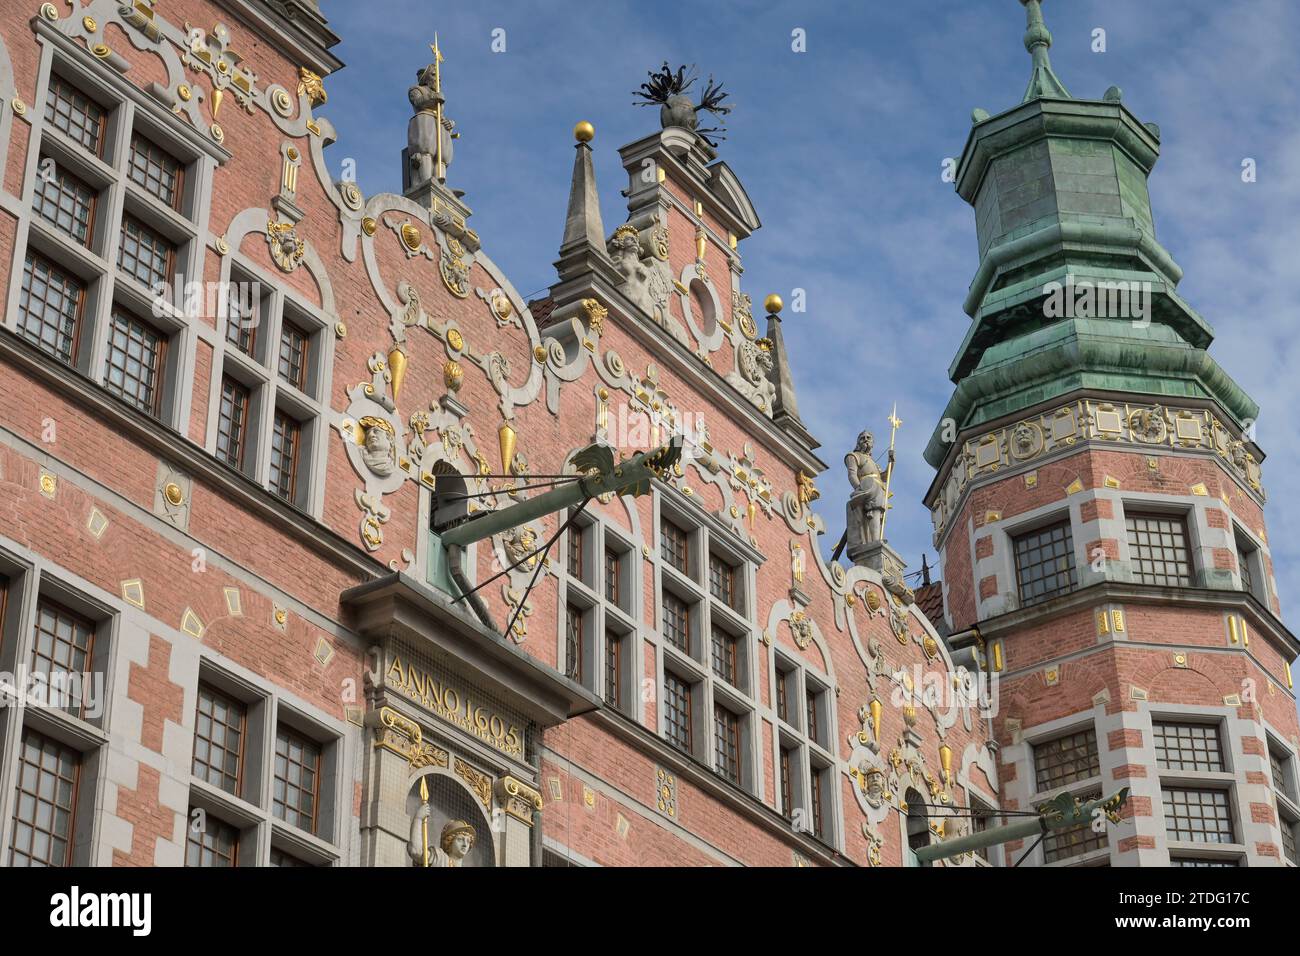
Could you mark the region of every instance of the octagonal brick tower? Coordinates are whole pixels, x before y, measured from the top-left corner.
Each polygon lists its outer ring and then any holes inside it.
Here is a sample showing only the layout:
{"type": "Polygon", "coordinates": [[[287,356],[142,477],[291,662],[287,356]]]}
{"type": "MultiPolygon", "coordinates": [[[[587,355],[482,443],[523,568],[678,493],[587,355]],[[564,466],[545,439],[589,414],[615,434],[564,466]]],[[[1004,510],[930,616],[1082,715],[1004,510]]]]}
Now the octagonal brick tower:
{"type": "Polygon", "coordinates": [[[1264,519],[1263,455],[1251,434],[1258,407],[1209,355],[1212,328],[1176,291],[1182,272],[1156,238],[1146,182],[1159,153],[1160,129],[1135,117],[1114,86],[1099,100],[1073,98],[1053,72],[1039,0],[1023,0],[1029,21],[1024,43],[1034,62],[1024,102],[993,117],[978,109],[958,169],[956,190],[975,210],[980,261],[964,307],[972,322],[949,371],[956,388],[925,452],[938,474],[927,495],[941,561],[946,620],[953,648],[972,646],[997,681],[996,732],[1004,807],[1024,810],[1065,789],[1082,796],[1129,787],[1132,794],[1123,823],[1100,838],[1086,830],[999,852],[1007,866],[1026,853],[1025,865],[1295,865],[1297,719],[1291,667],[1300,647],[1282,621],[1264,519]]]}

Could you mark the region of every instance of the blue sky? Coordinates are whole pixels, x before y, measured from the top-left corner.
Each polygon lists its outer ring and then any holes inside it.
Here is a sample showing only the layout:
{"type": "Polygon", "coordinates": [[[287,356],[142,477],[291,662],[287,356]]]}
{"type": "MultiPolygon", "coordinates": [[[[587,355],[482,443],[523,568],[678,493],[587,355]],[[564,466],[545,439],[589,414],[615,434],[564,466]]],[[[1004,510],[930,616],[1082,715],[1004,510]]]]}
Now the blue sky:
{"type": "MultiPolygon", "coordinates": [[[[960,155],[974,106],[995,114],[1019,102],[1030,75],[1022,6],[1015,0],[948,0],[836,3],[523,2],[444,6],[406,0],[359,4],[322,0],[348,67],[327,80],[328,114],[341,136],[325,155],[335,171],[352,158],[364,192],[400,191],[400,155],[410,110],[405,96],[437,30],[443,50],[448,111],[462,132],[448,181],[464,191],[487,250],[523,294],[548,287],[562,230],[572,158],[571,126],[583,118],[596,125],[595,158],[607,231],[625,217],[617,147],[658,128],[656,111],[633,107],[631,93],[660,62],[693,63],[724,82],[737,106],[720,152],[742,180],[765,226],[743,245],[745,286],[758,304],[768,291],[807,290],[807,313],[786,315],[785,328],[804,420],[823,443],[822,513],[836,533],[842,525],[847,483],[839,462],[863,426],[883,432],[893,400],[902,419],[889,537],[914,570],[930,546],[929,520],[920,500],[933,475],[920,453],[952,390],[945,371],[968,325],[961,304],[978,262],[973,212],[940,177],[943,159],[960,155]],[[791,52],[793,29],[806,30],[807,53],[791,52]],[[504,30],[506,53],[490,50],[495,29],[504,30]]],[[[1162,128],[1162,155],[1150,182],[1158,238],[1186,271],[1180,292],[1216,329],[1215,357],[1263,407],[1256,434],[1264,449],[1269,531],[1283,603],[1300,591],[1300,445],[1286,424],[1298,397],[1295,310],[1300,297],[1300,101],[1292,57],[1300,36],[1300,5],[1288,0],[1222,3],[1211,0],[1047,0],[1055,72],[1075,96],[1095,98],[1116,84],[1137,116],[1162,128]],[[1245,157],[1257,160],[1257,183],[1240,180],[1245,157]],[[1096,28],[1106,30],[1106,53],[1091,51],[1096,28]]]]}

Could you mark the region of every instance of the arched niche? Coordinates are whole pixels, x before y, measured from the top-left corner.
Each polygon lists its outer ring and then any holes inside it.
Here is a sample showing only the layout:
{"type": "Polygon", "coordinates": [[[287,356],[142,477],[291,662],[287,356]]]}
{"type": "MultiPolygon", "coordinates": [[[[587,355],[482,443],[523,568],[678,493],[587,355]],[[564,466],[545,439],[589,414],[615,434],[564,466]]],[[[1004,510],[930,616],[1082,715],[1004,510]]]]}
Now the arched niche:
{"type": "MultiPolygon", "coordinates": [[[[433,767],[414,778],[406,798],[407,817],[412,823],[408,844],[408,857],[411,842],[418,851],[421,843],[421,830],[418,824],[418,813],[422,804],[421,782],[427,787],[430,810],[428,821],[428,840],[430,848],[439,847],[444,828],[455,821],[464,822],[474,829],[473,845],[461,864],[465,867],[496,867],[497,852],[491,820],[482,803],[460,779],[442,768],[433,767]]],[[[419,865],[417,859],[411,858],[411,866],[419,865]]],[[[438,858],[430,849],[431,860],[438,858]]]]}

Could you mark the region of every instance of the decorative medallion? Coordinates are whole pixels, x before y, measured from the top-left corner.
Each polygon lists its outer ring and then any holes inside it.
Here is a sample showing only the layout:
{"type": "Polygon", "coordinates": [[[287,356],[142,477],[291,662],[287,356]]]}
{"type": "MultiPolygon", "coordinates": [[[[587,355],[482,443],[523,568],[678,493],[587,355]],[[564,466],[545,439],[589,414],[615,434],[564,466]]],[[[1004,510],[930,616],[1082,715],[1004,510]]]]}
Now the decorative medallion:
{"type": "Polygon", "coordinates": [[[290,95],[282,88],[277,88],[271,96],[271,103],[276,112],[282,117],[287,118],[292,112],[293,105],[290,95]]]}
{"type": "Polygon", "coordinates": [[[410,252],[415,252],[419,250],[423,242],[420,232],[417,226],[409,222],[401,224],[400,231],[400,235],[404,244],[410,252]]]}
{"type": "Polygon", "coordinates": [[[470,265],[463,260],[464,248],[457,239],[448,237],[440,261],[440,273],[444,284],[451,293],[459,298],[466,298],[469,294],[469,285],[470,265]]]}
{"type": "Polygon", "coordinates": [[[218,124],[214,123],[210,128],[210,132],[214,140],[219,144],[224,143],[225,135],[223,129],[218,124]]]}
{"type": "Polygon", "coordinates": [[[294,223],[284,223],[269,219],[266,234],[272,257],[282,272],[291,273],[301,264],[305,253],[305,242],[298,237],[294,223]]]}
{"type": "Polygon", "coordinates": [[[464,340],[460,331],[454,327],[447,331],[447,343],[450,348],[458,352],[463,351],[464,347],[464,340]]]}
{"type": "Polygon", "coordinates": [[[54,4],[48,2],[41,4],[40,11],[40,15],[45,19],[52,22],[59,20],[59,14],[54,4]]]}
{"type": "Polygon", "coordinates": [[[25,102],[20,98],[16,96],[11,101],[11,106],[14,112],[17,116],[21,116],[25,115],[27,108],[25,102]]]}
{"type": "Polygon", "coordinates": [[[361,226],[363,233],[369,237],[373,237],[377,229],[377,221],[371,217],[366,217],[362,221],[361,226]]]}

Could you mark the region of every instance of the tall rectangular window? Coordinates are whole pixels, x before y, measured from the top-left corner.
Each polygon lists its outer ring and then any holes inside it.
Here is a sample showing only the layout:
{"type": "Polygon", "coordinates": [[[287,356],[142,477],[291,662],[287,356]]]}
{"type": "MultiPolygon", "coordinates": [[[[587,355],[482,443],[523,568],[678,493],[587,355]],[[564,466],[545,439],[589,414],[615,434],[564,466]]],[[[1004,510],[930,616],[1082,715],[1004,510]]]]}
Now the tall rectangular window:
{"type": "Polygon", "coordinates": [[[306,377],[309,343],[309,335],[285,319],[282,329],[279,356],[278,373],[283,380],[301,391],[306,391],[306,377]]]}
{"type": "Polygon", "coordinates": [[[793,792],[794,768],[794,754],[790,748],[781,747],[779,761],[781,801],[781,813],[788,820],[793,818],[795,806],[793,792]]]}
{"type": "Polygon", "coordinates": [[[621,558],[619,553],[611,549],[606,549],[604,559],[604,587],[606,600],[617,606],[621,606],[620,596],[621,590],[621,558]]]}
{"type": "Polygon", "coordinates": [[[583,609],[571,603],[566,606],[566,661],[567,675],[575,681],[581,683],[583,679],[583,659],[585,655],[585,641],[583,609]]]}
{"type": "Polygon", "coordinates": [[[132,181],[173,209],[179,208],[182,192],[182,165],[175,157],[138,133],[133,133],[131,141],[127,172],[132,181]]]}
{"type": "Polygon", "coordinates": [[[776,674],[776,705],[777,715],[780,720],[790,723],[789,702],[789,685],[792,675],[777,667],[776,674]]]}
{"type": "Polygon", "coordinates": [[[624,636],[612,631],[607,630],[605,636],[605,676],[604,699],[611,706],[621,709],[623,700],[621,682],[620,678],[623,670],[623,660],[624,636]]]}
{"type": "Polygon", "coordinates": [[[692,718],[691,689],[689,684],[672,673],[665,673],[665,693],[664,697],[665,719],[665,731],[668,741],[681,750],[689,752],[691,748],[692,732],[692,718]]]}
{"type": "Polygon", "coordinates": [[[687,532],[667,519],[662,519],[660,540],[661,548],[661,557],[669,564],[684,574],[689,574],[689,562],[688,557],[689,537],[687,532]]]}
{"type": "Polygon", "coordinates": [[[1089,729],[1066,735],[1033,746],[1037,790],[1045,792],[1099,775],[1100,771],[1095,729],[1089,729]]]}
{"type": "Polygon", "coordinates": [[[1256,595],[1253,568],[1253,563],[1258,551],[1239,535],[1236,538],[1236,547],[1238,567],[1243,591],[1256,595]]]}
{"type": "Polygon", "coordinates": [[[1235,840],[1227,793],[1220,790],[1165,788],[1163,792],[1163,803],[1168,837],[1173,840],[1197,843],[1233,843],[1235,840]]]}
{"type": "Polygon", "coordinates": [[[247,709],[245,704],[228,696],[205,684],[199,684],[192,770],[193,775],[236,796],[241,796],[244,745],[247,709]]]}
{"type": "Polygon", "coordinates": [[[159,233],[130,215],[123,215],[118,254],[118,266],[122,271],[153,291],[169,283],[176,250],[175,245],[159,233]]]}
{"type": "Polygon", "coordinates": [[[1290,768],[1292,764],[1292,758],[1281,753],[1270,746],[1269,751],[1270,766],[1273,784],[1276,791],[1294,800],[1296,796],[1295,789],[1291,781],[1290,768]]]}
{"type": "Polygon", "coordinates": [[[810,686],[806,693],[807,736],[812,740],[821,743],[819,713],[819,702],[820,694],[810,686]]]}
{"type": "MultiPolygon", "coordinates": [[[[47,221],[82,245],[89,246],[93,229],[97,198],[95,190],[62,166],[54,164],[53,175],[37,175],[32,206],[34,213],[47,221]]],[[[52,159],[44,157],[42,163],[55,163],[52,159]]]]}
{"type": "Polygon", "coordinates": [[[715,758],[717,771],[725,778],[733,783],[739,784],[741,771],[740,758],[740,718],[720,705],[714,706],[715,725],[715,758]]]}
{"type": "Polygon", "coordinates": [[[319,745],[284,727],[279,727],[276,739],[273,802],[275,816],[309,833],[315,833],[318,822],[318,798],[321,749],[319,745]]]}
{"type": "Polygon", "coordinates": [[[1014,538],[1014,549],[1020,607],[1028,607],[1073,590],[1076,585],[1075,561],[1070,521],[1065,521],[1014,538]]]}
{"type": "Polygon", "coordinates": [[[155,329],[119,308],[114,308],[111,316],[106,357],[106,387],[146,414],[158,416],[161,394],[160,386],[166,342],[155,329]]]}
{"type": "Polygon", "coordinates": [[[247,435],[247,422],[250,398],[248,388],[229,378],[224,378],[222,384],[222,391],[220,403],[216,447],[216,454],[219,459],[238,469],[242,469],[247,435]]]}
{"type": "Polygon", "coordinates": [[[671,592],[665,591],[663,595],[664,637],[675,647],[685,653],[690,653],[690,609],[688,604],[671,592]]]}
{"type": "Polygon", "coordinates": [[[715,674],[722,679],[733,686],[737,685],[738,663],[738,649],[739,641],[735,636],[715,627],[712,631],[711,649],[712,653],[712,667],[715,674]]]}
{"type": "Polygon", "coordinates": [[[19,304],[20,330],[25,337],[58,359],[70,365],[74,362],[85,291],[85,284],[44,257],[29,251],[26,257],[19,304]]]}
{"type": "Polygon", "coordinates": [[[106,112],[99,104],[88,98],[68,82],[57,76],[51,76],[48,86],[45,107],[45,121],[97,156],[102,156],[106,112]]]}
{"type": "Polygon", "coordinates": [[[1167,770],[1185,770],[1219,772],[1224,770],[1221,744],[1217,726],[1211,725],[1154,721],[1153,725],[1154,735],[1154,746],[1158,767],[1167,770]]]}
{"type": "MultiPolygon", "coordinates": [[[[186,867],[236,867],[238,858],[239,831],[235,828],[209,813],[202,813],[203,828],[197,832],[191,824],[187,826],[186,867]]],[[[194,819],[196,811],[191,808],[189,819],[194,819]]]]}
{"type": "Polygon", "coordinates": [[[233,272],[226,296],[226,340],[251,358],[255,356],[258,329],[264,319],[264,302],[259,283],[253,280],[238,278],[233,272]]]}
{"type": "Polygon", "coordinates": [[[1125,519],[1133,574],[1139,583],[1166,586],[1191,586],[1191,566],[1186,525],[1183,519],[1175,516],[1161,515],[1128,514],[1125,519]]]}
{"type": "Polygon", "coordinates": [[[270,482],[272,491],[282,498],[291,502],[295,500],[301,437],[301,424],[283,412],[277,409],[275,414],[271,445],[270,482]]]}
{"type": "Polygon", "coordinates": [[[94,644],[94,624],[80,615],[47,599],[41,599],[38,603],[30,666],[32,673],[45,675],[49,678],[51,703],[57,701],[60,708],[78,717],[82,716],[84,703],[83,677],[87,677],[94,644]],[[56,685],[60,688],[58,696],[54,696],[56,685]]]}
{"type": "Polygon", "coordinates": [[[814,768],[810,776],[810,798],[812,818],[813,835],[820,839],[825,839],[824,788],[824,781],[825,771],[814,768]]]}
{"type": "Polygon", "coordinates": [[[584,529],[572,525],[568,533],[567,571],[570,576],[579,580],[583,580],[584,566],[584,529]]]}
{"type": "Polygon", "coordinates": [[[81,760],[80,753],[30,729],[24,729],[20,746],[9,864],[13,866],[69,866],[72,862],[74,811],[81,760]]]}
{"type": "Polygon", "coordinates": [[[710,554],[709,581],[711,594],[729,607],[735,608],[736,603],[736,569],[717,556],[710,554]]]}

